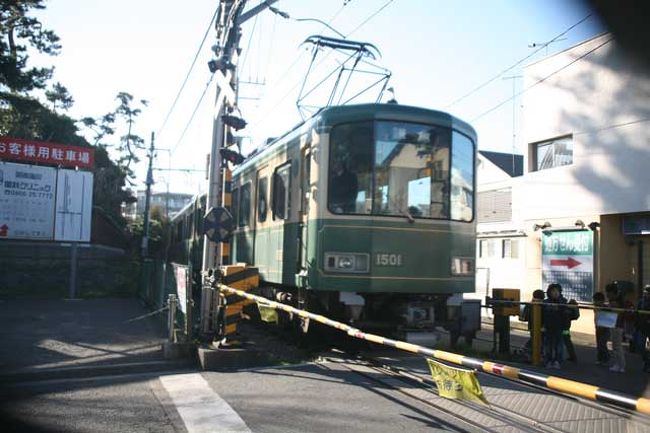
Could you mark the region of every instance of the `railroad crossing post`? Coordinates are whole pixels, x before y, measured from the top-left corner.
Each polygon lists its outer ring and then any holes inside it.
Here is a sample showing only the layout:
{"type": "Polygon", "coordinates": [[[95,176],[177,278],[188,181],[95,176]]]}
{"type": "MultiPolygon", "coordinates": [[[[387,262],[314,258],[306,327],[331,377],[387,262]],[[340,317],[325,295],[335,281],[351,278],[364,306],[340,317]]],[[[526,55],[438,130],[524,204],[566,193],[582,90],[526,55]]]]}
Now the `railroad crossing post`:
{"type": "Polygon", "coordinates": [[[177,302],[176,295],[170,294],[168,298],[168,304],[169,312],[168,317],[169,339],[170,344],[175,342],[175,333],[176,311],[176,306],[177,302]]]}
{"type": "MultiPolygon", "coordinates": [[[[218,34],[218,40],[214,49],[215,53],[219,58],[208,63],[214,75],[217,89],[213,114],[213,129],[208,178],[208,190],[206,202],[206,210],[223,205],[223,165],[220,151],[224,146],[226,136],[223,116],[226,112],[226,106],[233,108],[236,104],[236,82],[237,62],[241,32],[241,25],[277,1],[278,0],[268,0],[243,13],[246,4],[246,0],[233,1],[229,0],[221,0],[215,26],[218,34]]],[[[200,320],[202,333],[209,334],[216,331],[217,321],[218,295],[206,281],[209,277],[208,272],[218,265],[223,264],[217,244],[209,240],[206,235],[204,239],[202,270],[203,279],[201,301],[201,315],[200,320]]]]}

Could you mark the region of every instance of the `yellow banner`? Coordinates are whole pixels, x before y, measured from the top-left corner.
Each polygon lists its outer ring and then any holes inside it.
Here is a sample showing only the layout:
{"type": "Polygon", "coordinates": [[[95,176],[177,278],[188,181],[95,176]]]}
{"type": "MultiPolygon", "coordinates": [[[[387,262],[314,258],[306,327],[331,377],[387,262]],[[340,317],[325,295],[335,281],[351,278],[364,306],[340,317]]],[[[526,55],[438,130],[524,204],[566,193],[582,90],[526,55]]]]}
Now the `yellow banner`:
{"type": "Polygon", "coordinates": [[[451,367],[431,359],[427,359],[433,379],[436,383],[438,390],[440,396],[445,398],[477,401],[488,404],[474,370],[469,370],[451,367]]]}
{"type": "Polygon", "coordinates": [[[259,302],[257,304],[261,319],[265,322],[278,323],[278,317],[277,310],[269,306],[259,302]]]}

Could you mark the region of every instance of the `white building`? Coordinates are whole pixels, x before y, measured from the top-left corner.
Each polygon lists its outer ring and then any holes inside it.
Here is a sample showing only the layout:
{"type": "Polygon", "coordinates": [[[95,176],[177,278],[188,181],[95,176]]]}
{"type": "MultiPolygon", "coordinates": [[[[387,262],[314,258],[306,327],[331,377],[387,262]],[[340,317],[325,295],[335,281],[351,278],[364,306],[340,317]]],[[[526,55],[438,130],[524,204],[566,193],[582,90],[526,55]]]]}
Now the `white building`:
{"type": "MultiPolygon", "coordinates": [[[[151,209],[158,208],[162,211],[163,215],[168,215],[169,218],[172,218],[190,202],[193,196],[191,194],[166,192],[152,192],[150,206],[151,209]]],[[[137,201],[126,206],[124,210],[124,215],[127,219],[134,220],[138,217],[143,217],[145,206],[146,190],[138,190],[136,194],[137,201]]]]}
{"type": "MultiPolygon", "coordinates": [[[[610,34],[603,34],[564,51],[527,66],[524,71],[523,120],[523,138],[526,144],[523,176],[509,179],[483,178],[478,170],[479,191],[498,190],[501,181],[505,192],[511,186],[512,208],[511,221],[493,221],[494,231],[509,229],[517,232],[523,241],[509,275],[499,277],[500,268],[491,269],[490,287],[505,285],[522,289],[522,299],[529,299],[533,290],[543,288],[550,281],[557,280],[564,285],[567,297],[589,302],[594,291],[603,291],[605,285],[614,280],[629,282],[629,299],[633,300],[645,283],[650,285],[650,129],[650,71],[634,59],[628,57],[617,45],[610,34]]],[[[572,329],[593,332],[593,316],[583,310],[581,319],[572,329]]],[[[489,226],[479,224],[479,230],[485,238],[489,226]]],[[[476,267],[488,266],[480,256],[476,267]]],[[[479,222],[482,211],[479,204],[479,222]]]]}

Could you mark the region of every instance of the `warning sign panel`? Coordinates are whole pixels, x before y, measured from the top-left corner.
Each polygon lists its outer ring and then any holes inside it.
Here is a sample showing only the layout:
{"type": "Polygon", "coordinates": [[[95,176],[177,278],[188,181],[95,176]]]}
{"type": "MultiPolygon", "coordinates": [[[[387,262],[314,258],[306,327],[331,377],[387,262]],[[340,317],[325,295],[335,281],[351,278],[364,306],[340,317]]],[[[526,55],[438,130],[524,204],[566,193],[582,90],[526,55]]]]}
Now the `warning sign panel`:
{"type": "Polygon", "coordinates": [[[562,285],[564,298],[591,303],[593,292],[593,268],[594,264],[593,251],[593,232],[589,230],[572,230],[570,231],[544,232],[542,239],[542,283],[544,288],[553,283],[558,283],[562,285]]]}
{"type": "Polygon", "coordinates": [[[0,239],[32,239],[47,240],[53,238],[56,185],[56,168],[0,162],[0,239]]]}

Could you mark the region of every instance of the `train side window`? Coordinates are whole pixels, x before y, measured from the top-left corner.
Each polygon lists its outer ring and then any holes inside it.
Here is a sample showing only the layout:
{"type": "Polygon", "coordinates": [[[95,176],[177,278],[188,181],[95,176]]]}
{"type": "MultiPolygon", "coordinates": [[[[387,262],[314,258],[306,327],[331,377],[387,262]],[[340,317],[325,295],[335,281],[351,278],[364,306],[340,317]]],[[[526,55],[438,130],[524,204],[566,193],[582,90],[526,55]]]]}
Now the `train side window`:
{"type": "Polygon", "coordinates": [[[268,208],[268,177],[263,177],[258,180],[258,194],[257,207],[258,221],[262,222],[266,221],[268,208]]]}
{"type": "Polygon", "coordinates": [[[273,219],[280,219],[284,220],[289,218],[290,212],[290,184],[291,164],[288,163],[276,169],[273,176],[273,198],[272,203],[273,219]]]}
{"type": "Polygon", "coordinates": [[[233,218],[233,222],[235,226],[238,226],[239,202],[239,189],[235,187],[232,191],[231,200],[232,200],[231,211],[233,218]]]}
{"type": "Polygon", "coordinates": [[[243,185],[240,190],[239,209],[239,226],[241,227],[248,226],[250,222],[251,198],[251,181],[243,185]]]}
{"type": "Polygon", "coordinates": [[[300,211],[305,214],[308,213],[309,198],[310,192],[310,180],[311,158],[311,153],[305,153],[303,161],[302,179],[301,202],[301,206],[300,211]]]}

